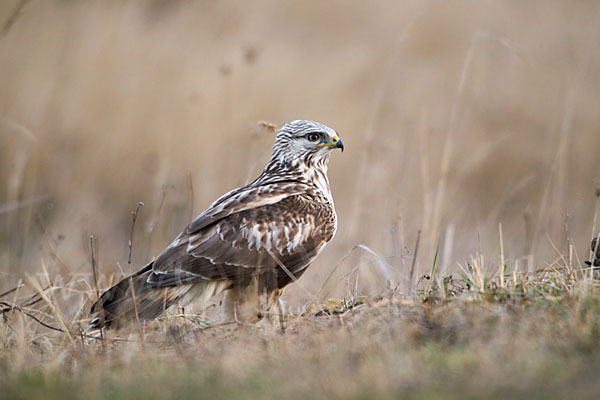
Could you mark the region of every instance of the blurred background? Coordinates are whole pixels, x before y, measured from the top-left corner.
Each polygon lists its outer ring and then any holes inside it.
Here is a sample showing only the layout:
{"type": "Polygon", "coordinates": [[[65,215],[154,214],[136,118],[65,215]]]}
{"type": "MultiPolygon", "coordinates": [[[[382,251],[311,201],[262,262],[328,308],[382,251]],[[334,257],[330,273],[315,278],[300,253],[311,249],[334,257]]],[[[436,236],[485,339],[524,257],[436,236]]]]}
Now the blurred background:
{"type": "Polygon", "coordinates": [[[600,177],[600,3],[581,1],[373,1],[287,2],[197,1],[99,2],[6,0],[0,8],[0,291],[13,286],[25,274],[47,269],[51,274],[91,272],[89,236],[94,236],[97,263],[103,274],[118,274],[117,261],[125,270],[136,269],[160,253],[190,220],[224,192],[253,180],[268,160],[275,134],[258,123],[267,120],[279,126],[292,119],[315,119],[336,129],[346,145],[346,152],[333,154],[329,174],[339,219],[338,234],[297,285],[291,285],[284,296],[290,304],[301,304],[314,295],[320,298],[345,295],[351,285],[363,294],[378,293],[392,280],[406,293],[419,230],[421,234],[413,281],[430,271],[438,248],[437,269],[445,274],[457,273],[470,257],[480,251],[491,269],[500,263],[500,223],[508,270],[543,268],[565,261],[573,244],[572,263],[578,267],[587,257],[595,221],[596,191],[600,177]],[[131,267],[127,263],[133,210],[143,202],[135,225],[131,267]]]}

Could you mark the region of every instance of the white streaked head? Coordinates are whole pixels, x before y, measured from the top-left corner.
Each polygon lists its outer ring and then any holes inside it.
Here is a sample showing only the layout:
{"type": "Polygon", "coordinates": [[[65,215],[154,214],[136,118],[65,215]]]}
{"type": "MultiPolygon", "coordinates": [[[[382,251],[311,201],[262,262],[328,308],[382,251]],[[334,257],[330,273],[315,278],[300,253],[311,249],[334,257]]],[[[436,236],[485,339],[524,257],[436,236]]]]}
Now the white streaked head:
{"type": "Polygon", "coordinates": [[[343,143],[334,130],[328,126],[315,122],[307,120],[297,120],[286,123],[277,133],[272,159],[278,159],[281,161],[289,161],[301,159],[308,161],[312,161],[327,160],[330,153],[333,149],[339,148],[343,151],[344,147],[343,143]]]}

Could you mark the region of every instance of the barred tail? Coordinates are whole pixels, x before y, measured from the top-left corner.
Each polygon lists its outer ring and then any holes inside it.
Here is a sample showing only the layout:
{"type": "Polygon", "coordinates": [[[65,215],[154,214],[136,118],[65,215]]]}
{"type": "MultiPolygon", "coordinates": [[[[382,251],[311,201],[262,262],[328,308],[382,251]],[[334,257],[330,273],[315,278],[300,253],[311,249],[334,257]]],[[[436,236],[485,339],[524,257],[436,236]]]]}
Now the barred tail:
{"type": "Polygon", "coordinates": [[[102,294],[99,300],[93,304],[90,313],[94,317],[90,323],[90,328],[114,327],[136,319],[136,315],[141,320],[151,320],[156,318],[160,315],[178,299],[168,295],[168,288],[153,288],[147,281],[148,276],[152,273],[152,262],[134,274],[122,280],[102,294]]]}

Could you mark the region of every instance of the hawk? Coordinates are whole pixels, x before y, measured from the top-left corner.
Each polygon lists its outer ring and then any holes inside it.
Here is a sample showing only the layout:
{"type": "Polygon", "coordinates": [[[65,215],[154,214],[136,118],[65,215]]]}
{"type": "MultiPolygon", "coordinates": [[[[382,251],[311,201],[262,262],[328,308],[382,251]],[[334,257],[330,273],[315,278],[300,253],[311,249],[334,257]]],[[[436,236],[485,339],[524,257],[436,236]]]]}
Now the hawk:
{"type": "Polygon", "coordinates": [[[158,257],[138,271],[104,292],[91,308],[92,319],[89,327],[96,328],[118,326],[130,320],[153,320],[174,304],[184,305],[196,300],[206,304],[211,297],[228,290],[227,299],[230,311],[249,298],[249,292],[267,295],[267,311],[277,301],[284,287],[301,276],[333,237],[337,227],[337,219],[327,174],[329,158],[334,149],[344,149],[343,143],[334,130],[320,123],[304,120],[297,120],[285,124],[277,133],[270,160],[260,175],[252,182],[220,197],[190,223],[158,257]]]}

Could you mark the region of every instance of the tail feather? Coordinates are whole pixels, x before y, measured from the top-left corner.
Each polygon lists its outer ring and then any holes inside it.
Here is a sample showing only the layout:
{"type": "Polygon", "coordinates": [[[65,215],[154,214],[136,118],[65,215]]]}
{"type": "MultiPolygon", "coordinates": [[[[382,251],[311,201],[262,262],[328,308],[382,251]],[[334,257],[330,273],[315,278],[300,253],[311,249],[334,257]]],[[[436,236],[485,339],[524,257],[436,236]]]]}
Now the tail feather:
{"type": "Polygon", "coordinates": [[[89,328],[117,327],[130,321],[141,320],[152,320],[158,317],[172,305],[178,302],[186,304],[198,299],[202,304],[207,303],[210,298],[230,288],[231,282],[227,280],[200,280],[193,282],[183,282],[179,279],[171,279],[168,275],[160,281],[148,279],[152,272],[153,262],[129,277],[125,278],[103,293],[98,301],[93,304],[90,313],[93,317],[90,323],[89,328]]]}
{"type": "Polygon", "coordinates": [[[90,312],[94,317],[90,323],[90,328],[115,327],[126,321],[135,320],[137,310],[137,317],[141,320],[151,320],[158,317],[178,299],[178,294],[170,288],[153,288],[147,281],[148,276],[152,273],[152,262],[139,271],[129,277],[125,278],[109,289],[105,291],[97,302],[93,304],[90,312]]]}

